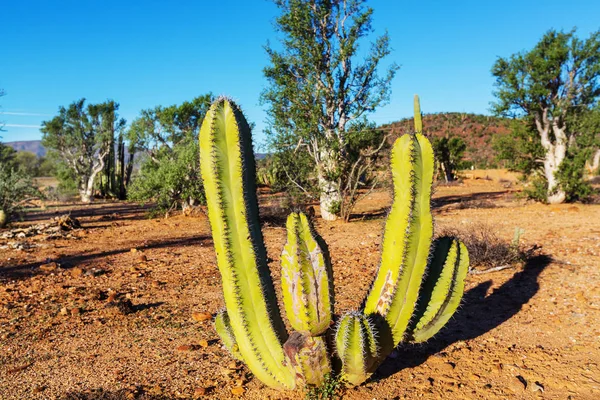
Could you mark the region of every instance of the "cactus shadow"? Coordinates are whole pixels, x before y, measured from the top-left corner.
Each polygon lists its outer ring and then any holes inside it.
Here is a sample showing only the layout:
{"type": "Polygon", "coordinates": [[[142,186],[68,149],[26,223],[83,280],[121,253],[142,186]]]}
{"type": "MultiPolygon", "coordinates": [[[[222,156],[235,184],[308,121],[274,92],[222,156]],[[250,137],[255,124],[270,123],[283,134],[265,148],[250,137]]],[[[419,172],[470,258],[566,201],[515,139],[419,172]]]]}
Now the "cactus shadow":
{"type": "Polygon", "coordinates": [[[387,378],[406,368],[411,368],[421,365],[431,356],[442,351],[456,342],[474,339],[496,328],[517,314],[522,308],[539,290],[538,275],[553,261],[549,255],[539,255],[529,259],[523,269],[515,274],[506,282],[488,294],[493,281],[489,280],[479,284],[464,294],[462,306],[439,334],[426,343],[417,345],[409,344],[401,345],[378,369],[371,379],[375,381],[387,378]]]}

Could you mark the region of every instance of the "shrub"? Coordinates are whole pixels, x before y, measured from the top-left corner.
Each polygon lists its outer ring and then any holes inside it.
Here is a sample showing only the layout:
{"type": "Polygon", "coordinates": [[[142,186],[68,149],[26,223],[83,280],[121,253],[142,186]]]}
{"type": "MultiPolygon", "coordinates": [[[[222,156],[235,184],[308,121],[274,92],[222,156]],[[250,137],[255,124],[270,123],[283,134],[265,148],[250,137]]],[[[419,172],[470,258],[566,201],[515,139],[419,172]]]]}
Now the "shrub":
{"type": "Polygon", "coordinates": [[[4,214],[0,219],[0,228],[13,218],[22,212],[23,207],[27,200],[41,196],[38,190],[35,186],[30,176],[19,170],[0,164],[0,211],[4,214]]]}
{"type": "Polygon", "coordinates": [[[149,202],[155,202],[155,211],[168,212],[179,208],[184,209],[205,203],[204,193],[199,174],[198,159],[199,155],[198,142],[190,138],[175,146],[172,151],[159,153],[155,158],[146,158],[141,167],[139,174],[134,177],[128,192],[128,199],[142,203],[149,202]]]}

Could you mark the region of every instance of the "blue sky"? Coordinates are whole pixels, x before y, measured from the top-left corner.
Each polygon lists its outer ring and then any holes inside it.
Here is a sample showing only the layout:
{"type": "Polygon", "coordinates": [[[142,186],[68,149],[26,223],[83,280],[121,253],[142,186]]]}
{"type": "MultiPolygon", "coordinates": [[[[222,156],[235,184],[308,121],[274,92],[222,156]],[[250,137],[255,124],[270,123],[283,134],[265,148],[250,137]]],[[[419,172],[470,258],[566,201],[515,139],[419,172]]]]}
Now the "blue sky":
{"type": "MultiPolygon", "coordinates": [[[[279,10],[269,0],[176,1],[117,1],[109,0],[47,1],[5,0],[2,6],[2,20],[0,24],[0,86],[7,94],[0,98],[0,121],[4,122],[6,131],[0,134],[3,141],[40,139],[39,124],[57,113],[58,107],[85,96],[91,103],[113,98],[121,104],[120,114],[131,122],[142,109],[178,103],[207,92],[230,95],[241,104],[249,120],[256,123],[255,141],[260,144],[264,141],[265,113],[258,98],[266,83],[261,71],[268,62],[263,47],[268,41],[274,44],[278,38],[272,23],[279,10]]],[[[576,25],[580,37],[587,37],[590,32],[600,29],[600,0],[439,1],[372,0],[367,3],[374,8],[374,36],[388,30],[394,51],[385,62],[402,65],[393,83],[390,103],[370,116],[377,124],[394,121],[412,114],[412,94],[419,93],[423,111],[427,113],[447,111],[489,113],[489,104],[493,99],[493,80],[489,71],[496,58],[531,48],[549,28],[569,30],[576,25]]]]}

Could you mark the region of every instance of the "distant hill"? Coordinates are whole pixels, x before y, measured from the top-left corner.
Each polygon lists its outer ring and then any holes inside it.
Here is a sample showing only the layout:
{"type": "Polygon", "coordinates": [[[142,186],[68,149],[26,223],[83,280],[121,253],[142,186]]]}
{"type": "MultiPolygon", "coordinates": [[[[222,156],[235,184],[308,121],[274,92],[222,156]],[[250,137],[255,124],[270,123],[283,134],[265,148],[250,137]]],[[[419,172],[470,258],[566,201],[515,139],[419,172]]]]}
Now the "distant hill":
{"type": "Polygon", "coordinates": [[[3,144],[11,147],[17,151],[26,151],[31,152],[35,154],[39,157],[46,155],[46,149],[42,145],[40,140],[32,140],[28,141],[21,141],[7,142],[3,144]]]}
{"type": "MultiPolygon", "coordinates": [[[[11,147],[17,151],[26,151],[31,152],[37,155],[38,157],[45,156],[47,152],[45,148],[41,145],[41,140],[31,140],[29,141],[23,141],[5,142],[4,144],[11,147]]],[[[255,153],[256,159],[261,159],[265,158],[269,154],[265,153],[255,153]]],[[[126,160],[128,157],[127,147],[125,150],[125,154],[126,160]]],[[[136,152],[136,157],[139,157],[139,153],[136,152]]]]}
{"type": "MultiPolygon", "coordinates": [[[[496,165],[495,155],[491,145],[493,136],[510,134],[510,119],[467,113],[450,112],[446,113],[427,114],[423,116],[423,130],[430,137],[459,136],[464,140],[467,146],[464,159],[473,163],[476,168],[484,168],[496,165]]],[[[409,118],[381,126],[381,128],[392,130],[394,138],[404,133],[413,131],[413,118],[409,118]]]]}
{"type": "MultiPolygon", "coordinates": [[[[465,154],[465,160],[471,161],[477,169],[496,166],[495,155],[491,145],[493,136],[510,134],[510,119],[467,113],[448,112],[448,113],[427,114],[423,116],[423,124],[425,133],[430,137],[458,136],[464,139],[467,146],[465,154]]],[[[18,151],[29,151],[40,156],[45,156],[46,150],[42,145],[40,139],[31,141],[18,141],[4,143],[18,151]]],[[[413,118],[408,118],[379,127],[393,132],[393,139],[402,134],[413,130],[413,118]]],[[[257,160],[265,158],[267,153],[255,153],[257,160]]]]}

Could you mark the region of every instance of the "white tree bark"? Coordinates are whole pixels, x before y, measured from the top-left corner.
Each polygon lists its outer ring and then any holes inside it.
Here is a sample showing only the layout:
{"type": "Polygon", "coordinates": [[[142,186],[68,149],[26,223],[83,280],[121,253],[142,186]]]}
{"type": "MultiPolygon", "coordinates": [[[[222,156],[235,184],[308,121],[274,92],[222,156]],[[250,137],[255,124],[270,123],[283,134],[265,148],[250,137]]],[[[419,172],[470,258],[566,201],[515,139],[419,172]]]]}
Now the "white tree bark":
{"type": "Polygon", "coordinates": [[[82,180],[80,188],[80,196],[81,202],[86,203],[91,203],[93,200],[93,192],[95,180],[98,174],[103,170],[105,163],[105,158],[110,153],[108,149],[99,154],[97,162],[93,168],[90,174],[87,179],[81,178],[82,180]]]}
{"type": "Polygon", "coordinates": [[[535,118],[536,127],[541,137],[541,143],[546,152],[544,160],[544,174],[548,184],[547,196],[549,204],[558,204],[563,203],[566,199],[566,195],[565,191],[559,188],[558,180],[556,174],[566,155],[568,140],[564,126],[560,127],[554,118],[551,122],[548,116],[548,109],[543,109],[541,115],[536,115],[535,118]],[[554,144],[550,139],[550,128],[555,136],[554,144]]]}
{"type": "Polygon", "coordinates": [[[595,153],[592,158],[592,160],[588,167],[588,172],[591,174],[598,173],[598,170],[600,166],[600,149],[597,149],[595,153]]]}
{"type": "Polygon", "coordinates": [[[322,149],[319,153],[319,161],[317,164],[318,179],[320,194],[320,204],[321,216],[324,220],[333,221],[337,219],[341,204],[342,198],[339,183],[328,178],[329,175],[335,172],[338,167],[338,161],[332,151],[328,149],[322,149]]]}

